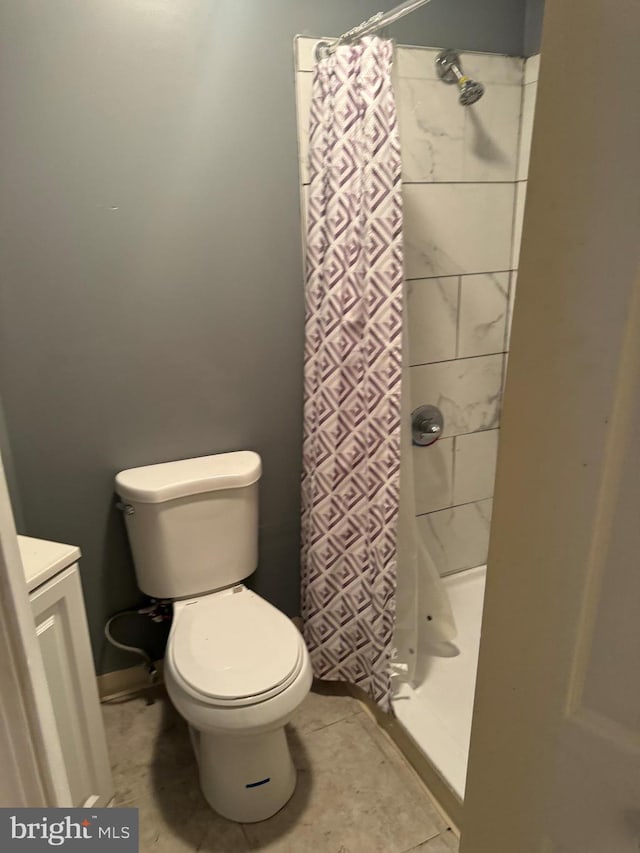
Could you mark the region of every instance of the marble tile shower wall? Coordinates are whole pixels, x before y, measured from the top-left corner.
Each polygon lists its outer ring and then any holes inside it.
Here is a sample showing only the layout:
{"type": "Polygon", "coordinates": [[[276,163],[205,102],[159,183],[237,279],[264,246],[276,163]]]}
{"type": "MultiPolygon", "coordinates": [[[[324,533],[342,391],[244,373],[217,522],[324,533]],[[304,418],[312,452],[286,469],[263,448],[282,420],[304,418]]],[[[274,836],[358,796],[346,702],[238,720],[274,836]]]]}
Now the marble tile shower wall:
{"type": "MultiPolygon", "coordinates": [[[[403,161],[404,234],[409,327],[410,376],[412,407],[430,402],[442,409],[446,424],[442,438],[429,448],[413,448],[418,528],[442,575],[483,564],[487,555],[501,404],[524,201],[529,143],[535,97],[534,64],[515,57],[464,53],[464,72],[486,84],[486,96],[470,109],[459,106],[455,89],[437,80],[434,63],[437,49],[398,47],[396,56],[395,81],[403,161]]],[[[302,217],[306,211],[307,157],[307,131],[314,39],[296,39],[296,92],[298,112],[302,217]]]]}
{"type": "Polygon", "coordinates": [[[530,154],[540,62],[540,55],[535,55],[525,61],[518,161],[515,210],[514,215],[514,233],[512,251],[512,266],[513,270],[509,316],[510,322],[516,285],[527,186],[530,154]]]}

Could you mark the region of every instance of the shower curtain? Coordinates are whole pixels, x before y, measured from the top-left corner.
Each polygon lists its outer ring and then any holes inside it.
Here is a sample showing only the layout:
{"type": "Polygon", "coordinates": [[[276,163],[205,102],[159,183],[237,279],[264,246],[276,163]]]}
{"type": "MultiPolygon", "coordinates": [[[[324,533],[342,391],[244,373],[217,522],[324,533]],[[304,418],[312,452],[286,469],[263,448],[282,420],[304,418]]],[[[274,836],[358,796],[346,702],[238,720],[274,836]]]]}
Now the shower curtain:
{"type": "Polygon", "coordinates": [[[314,72],[310,127],[310,180],[307,226],[306,330],[302,502],[302,611],[305,637],[316,677],[351,682],[365,689],[385,710],[389,708],[392,680],[421,683],[431,654],[449,654],[457,631],[446,590],[417,528],[410,423],[408,352],[403,284],[401,179],[400,147],[391,79],[392,43],[370,37],[355,45],[346,45],[318,63],[314,72]]]}
{"type": "Polygon", "coordinates": [[[399,506],[403,264],[402,245],[401,162],[396,112],[391,82],[392,42],[367,37],[358,44],[344,45],[317,63],[314,73],[310,125],[310,178],[306,254],[305,386],[302,497],[302,611],[305,637],[316,677],[351,682],[365,689],[385,710],[389,705],[395,605],[397,530],[399,506]]]}

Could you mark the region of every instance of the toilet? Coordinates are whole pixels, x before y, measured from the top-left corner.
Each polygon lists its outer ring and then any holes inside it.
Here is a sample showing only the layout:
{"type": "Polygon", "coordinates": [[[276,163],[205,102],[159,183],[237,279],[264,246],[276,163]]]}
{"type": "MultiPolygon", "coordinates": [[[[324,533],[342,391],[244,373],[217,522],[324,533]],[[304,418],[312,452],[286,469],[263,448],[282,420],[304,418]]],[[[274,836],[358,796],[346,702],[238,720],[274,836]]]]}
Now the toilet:
{"type": "Polygon", "coordinates": [[[173,600],[174,615],[166,652],[164,678],[171,701],[189,725],[193,747],[196,754],[202,791],[211,807],[226,818],[240,822],[262,821],[277,812],[293,794],[296,778],[284,727],[310,690],[312,678],[310,660],[302,636],[290,619],[240,582],[256,570],[258,558],[258,484],[261,474],[261,457],[249,450],[134,468],[117,473],[115,485],[122,502],[139,588],[150,597],[173,600]]]}

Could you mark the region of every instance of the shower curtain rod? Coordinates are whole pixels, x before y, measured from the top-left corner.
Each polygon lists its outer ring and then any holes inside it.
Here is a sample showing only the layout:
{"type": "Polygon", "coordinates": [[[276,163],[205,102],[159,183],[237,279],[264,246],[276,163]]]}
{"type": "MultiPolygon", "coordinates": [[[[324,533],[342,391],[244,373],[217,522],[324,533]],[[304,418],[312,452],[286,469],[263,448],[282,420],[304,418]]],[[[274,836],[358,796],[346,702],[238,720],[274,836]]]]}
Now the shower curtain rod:
{"type": "Polygon", "coordinates": [[[316,47],[317,57],[331,55],[339,45],[350,42],[377,31],[393,23],[432,0],[407,0],[387,12],[378,12],[369,19],[343,34],[332,42],[322,41],[316,47]]]}

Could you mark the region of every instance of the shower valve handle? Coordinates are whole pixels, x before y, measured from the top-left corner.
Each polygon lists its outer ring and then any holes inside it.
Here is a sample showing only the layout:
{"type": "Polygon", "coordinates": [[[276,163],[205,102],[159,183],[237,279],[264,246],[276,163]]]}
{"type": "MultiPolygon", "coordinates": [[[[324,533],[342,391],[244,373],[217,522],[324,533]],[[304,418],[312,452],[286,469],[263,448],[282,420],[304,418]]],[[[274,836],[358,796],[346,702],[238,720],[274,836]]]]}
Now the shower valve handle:
{"type": "Polygon", "coordinates": [[[442,433],[444,425],[444,419],[442,413],[436,406],[430,405],[421,405],[412,412],[411,427],[412,425],[412,439],[414,444],[420,446],[427,446],[432,444],[439,438],[442,433]]]}

